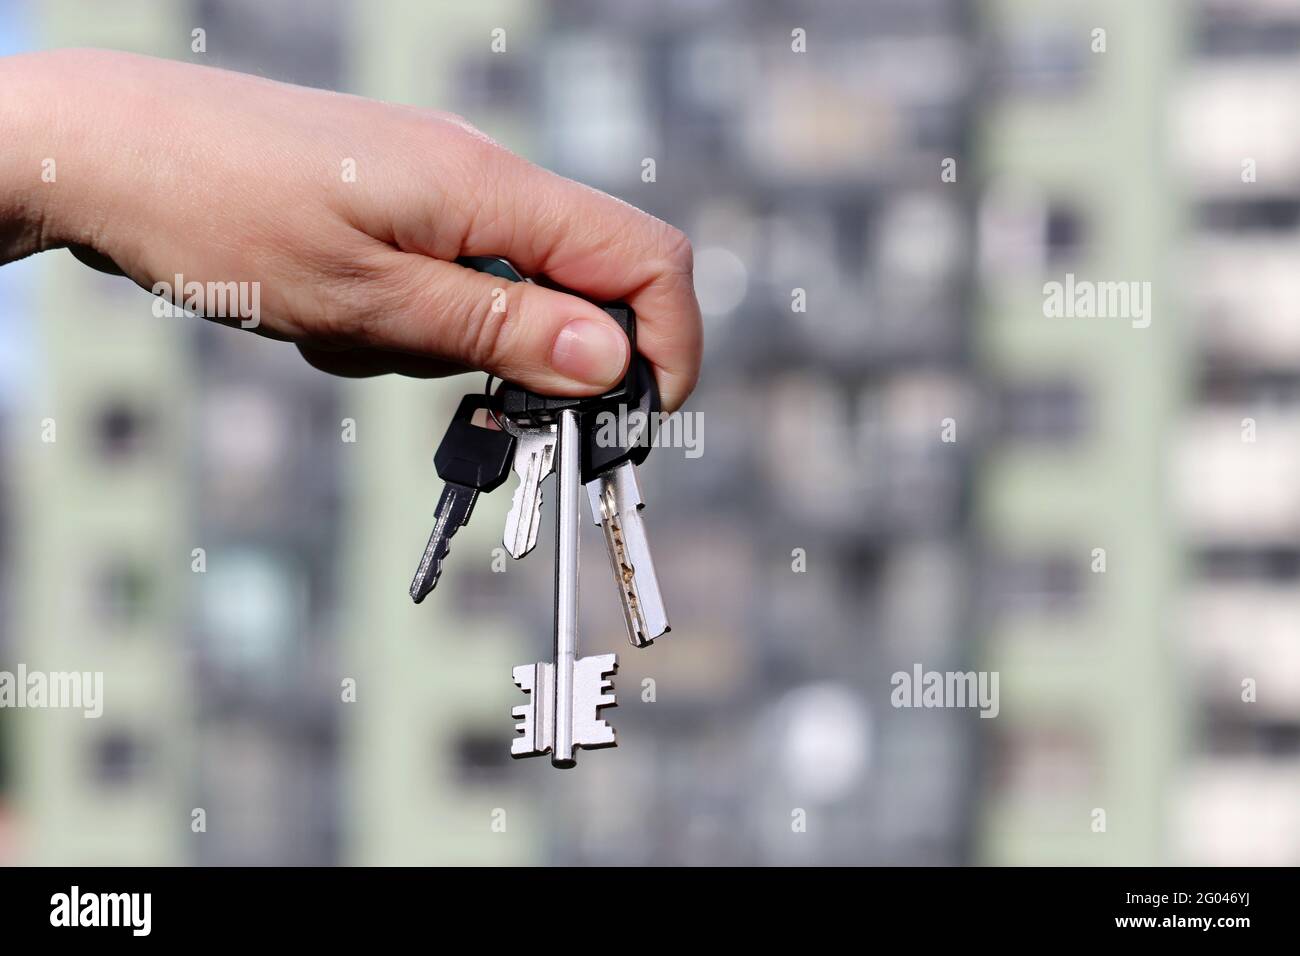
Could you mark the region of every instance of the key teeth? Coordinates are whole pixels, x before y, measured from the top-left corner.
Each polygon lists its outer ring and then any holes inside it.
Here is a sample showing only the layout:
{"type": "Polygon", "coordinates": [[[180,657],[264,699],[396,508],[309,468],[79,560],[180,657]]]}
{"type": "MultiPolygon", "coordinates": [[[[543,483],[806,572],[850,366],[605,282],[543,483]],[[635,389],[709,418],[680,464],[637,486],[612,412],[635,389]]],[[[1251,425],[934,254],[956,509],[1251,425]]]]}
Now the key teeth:
{"type": "Polygon", "coordinates": [[[478,492],[467,487],[446,483],[435,511],[434,526],[408,592],[416,605],[420,604],[436,588],[441,576],[444,562],[450,553],[452,536],[470,520],[478,492]]]}
{"type": "MultiPolygon", "coordinates": [[[[600,714],[603,710],[617,706],[612,677],[617,673],[617,655],[611,653],[578,659],[574,663],[574,697],[572,738],[575,746],[585,749],[599,749],[617,746],[616,731],[600,714]]],[[[530,697],[529,702],[514,706],[511,712],[517,734],[511,744],[511,756],[517,758],[540,756],[553,750],[552,708],[554,696],[554,665],[542,662],[513,668],[513,681],[518,688],[530,697]]]]}
{"type": "Polygon", "coordinates": [[[608,559],[617,587],[629,642],[635,647],[644,648],[668,632],[670,628],[645,530],[642,514],[645,504],[634,464],[624,463],[586,485],[594,520],[602,527],[608,559]]]}
{"type": "Polygon", "coordinates": [[[513,668],[513,680],[517,687],[530,697],[530,702],[513,707],[511,713],[519,722],[515,724],[517,734],[511,743],[511,756],[517,758],[543,755],[551,750],[551,722],[549,710],[553,696],[553,665],[540,662],[535,664],[520,665],[513,668]]]}
{"type": "Polygon", "coordinates": [[[617,673],[617,656],[613,653],[582,658],[574,663],[574,679],[573,738],[575,745],[589,750],[617,746],[616,730],[599,714],[603,710],[617,706],[612,677],[617,673]]]}
{"type": "Polygon", "coordinates": [[[441,525],[435,523],[435,528],[427,545],[409,589],[409,594],[416,605],[420,604],[435,588],[441,576],[443,563],[450,549],[447,537],[443,534],[441,525]]]}
{"type": "Polygon", "coordinates": [[[599,477],[584,485],[587,495],[593,522],[597,527],[602,526],[606,518],[604,506],[602,500],[602,494],[603,480],[599,477]]]}
{"type": "Polygon", "coordinates": [[[543,442],[541,448],[534,453],[524,445],[523,439],[517,439],[516,452],[516,466],[522,459],[526,464],[524,470],[514,469],[520,480],[512,496],[512,500],[503,536],[503,544],[512,558],[519,560],[529,554],[536,546],[541,520],[541,513],[544,496],[543,483],[554,471],[554,457],[555,447],[553,442],[543,442]],[[531,490],[533,506],[530,514],[526,515],[526,495],[531,490]]]}
{"type": "Polygon", "coordinates": [[[514,492],[508,517],[510,521],[503,536],[503,543],[513,559],[519,560],[531,552],[537,540],[531,529],[540,525],[541,491],[538,491],[534,512],[531,516],[531,524],[521,527],[525,492],[525,484],[522,480],[514,492]],[[523,537],[522,547],[520,543],[521,533],[523,537]]]}

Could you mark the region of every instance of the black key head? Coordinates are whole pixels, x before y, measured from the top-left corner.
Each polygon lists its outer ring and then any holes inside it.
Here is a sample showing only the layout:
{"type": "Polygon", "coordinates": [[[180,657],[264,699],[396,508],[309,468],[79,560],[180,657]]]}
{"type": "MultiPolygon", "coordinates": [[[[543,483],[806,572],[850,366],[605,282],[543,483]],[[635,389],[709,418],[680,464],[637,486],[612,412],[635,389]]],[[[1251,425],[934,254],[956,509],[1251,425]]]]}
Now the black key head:
{"type": "MultiPolygon", "coordinates": [[[[497,393],[501,400],[503,413],[516,421],[537,425],[555,423],[560,411],[568,409],[582,410],[600,404],[635,401],[633,382],[636,376],[636,361],[637,349],[635,312],[624,303],[609,303],[600,305],[628,336],[632,359],[624,378],[602,396],[584,398],[545,396],[534,393],[512,383],[504,383],[497,393]]],[[[466,256],[456,259],[457,264],[513,282],[528,281],[505,258],[482,256],[466,256]]],[[[576,293],[555,284],[541,280],[547,287],[583,298],[576,293]]]]}
{"type": "Polygon", "coordinates": [[[581,426],[584,440],[581,481],[586,484],[602,473],[627,461],[640,466],[648,456],[657,427],[662,406],[659,392],[652,368],[646,359],[637,354],[632,364],[630,400],[611,404],[582,414],[581,426]]]}
{"type": "Polygon", "coordinates": [[[532,424],[548,424],[557,420],[560,411],[571,409],[581,411],[603,405],[635,400],[635,383],[637,372],[636,326],[635,314],[631,307],[621,303],[611,303],[600,306],[615,321],[628,337],[632,359],[623,379],[607,392],[598,396],[582,398],[540,395],[508,382],[498,390],[504,413],[516,421],[524,420],[532,424]]]}
{"type": "Polygon", "coordinates": [[[511,470],[516,439],[507,432],[473,423],[474,414],[482,408],[500,413],[500,404],[493,395],[471,394],[463,397],[455,415],[434,456],[435,466],[440,479],[488,493],[504,483],[511,470]]]}

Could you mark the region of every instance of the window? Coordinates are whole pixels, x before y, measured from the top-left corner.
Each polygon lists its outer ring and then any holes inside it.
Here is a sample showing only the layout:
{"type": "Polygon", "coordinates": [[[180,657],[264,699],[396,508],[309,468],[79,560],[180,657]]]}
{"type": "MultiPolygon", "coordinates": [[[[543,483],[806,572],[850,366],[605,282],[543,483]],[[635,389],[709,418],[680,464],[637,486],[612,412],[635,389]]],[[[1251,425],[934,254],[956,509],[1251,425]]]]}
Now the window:
{"type": "Polygon", "coordinates": [[[340,89],[344,77],[343,26],[351,21],[344,0],[279,0],[271,4],[259,0],[198,0],[194,22],[206,30],[207,53],[192,59],[231,69],[266,75],[285,81],[328,89],[340,89]]]}
{"type": "Polygon", "coordinates": [[[502,739],[495,729],[489,731],[474,729],[468,729],[461,732],[455,741],[455,766],[463,781],[468,784],[479,783],[499,776],[512,762],[508,749],[502,746],[502,739]]]}
{"type": "Polygon", "coordinates": [[[1075,201],[1047,195],[1018,183],[1001,182],[989,187],[982,201],[979,216],[979,236],[981,268],[992,280],[1022,276],[1034,277],[1046,270],[1070,266],[1082,259],[1088,239],[1088,219],[1075,201]]]}
{"type": "Polygon", "coordinates": [[[151,440],[154,424],[150,415],[125,400],[114,399],[104,404],[97,413],[95,426],[97,447],[102,457],[109,461],[120,461],[140,454],[151,440]]]}
{"type": "Polygon", "coordinates": [[[1206,231],[1228,233],[1271,234],[1292,232],[1300,227],[1300,199],[1271,197],[1257,200],[1217,200],[1204,203],[1200,211],[1200,221],[1206,231]]]}
{"type": "Polygon", "coordinates": [[[1047,208],[1043,231],[1043,237],[1048,263],[1053,264],[1060,261],[1068,261],[1078,256],[1084,241],[1084,229],[1082,217],[1077,209],[1059,202],[1052,202],[1047,208]]]}
{"type": "Polygon", "coordinates": [[[145,615],[152,598],[153,582],[149,573],[139,565],[128,559],[118,559],[101,567],[94,580],[92,618],[108,628],[128,628],[139,623],[145,615]]]}
{"type": "Polygon", "coordinates": [[[96,782],[104,786],[120,787],[134,784],[143,774],[147,760],[146,749],[138,738],[125,731],[111,731],[94,740],[92,758],[90,765],[96,782]]]}
{"type": "Polygon", "coordinates": [[[1004,555],[991,561],[988,573],[987,591],[994,613],[1048,613],[1055,614],[1076,612],[1081,601],[1084,587],[1083,576],[1087,565],[1075,554],[1022,554],[1013,556],[1004,555]]]}
{"type": "Polygon", "coordinates": [[[1088,72],[1086,57],[1090,56],[1087,31],[1075,29],[1072,25],[1051,25],[1040,23],[1032,23],[1006,31],[994,59],[995,87],[1009,94],[1027,96],[1057,96],[1074,94],[1081,90],[1088,72]]]}
{"type": "Polygon", "coordinates": [[[1270,0],[1205,0],[1196,20],[1195,48],[1200,55],[1211,57],[1253,57],[1293,55],[1300,51],[1300,20],[1293,9],[1270,0]]]}
{"type": "Polygon", "coordinates": [[[1048,381],[1012,383],[1003,386],[996,397],[999,434],[1003,440],[1041,444],[1064,444],[1078,441],[1089,429],[1089,409],[1082,390],[1074,382],[1048,381]]]}
{"type": "Polygon", "coordinates": [[[1075,798],[1092,790],[1097,784],[1098,770],[1095,738],[1079,721],[1059,718],[1053,721],[1045,721],[1038,726],[1016,728],[1002,739],[995,765],[995,789],[1010,800],[1036,806],[1045,800],[1075,798]]]}

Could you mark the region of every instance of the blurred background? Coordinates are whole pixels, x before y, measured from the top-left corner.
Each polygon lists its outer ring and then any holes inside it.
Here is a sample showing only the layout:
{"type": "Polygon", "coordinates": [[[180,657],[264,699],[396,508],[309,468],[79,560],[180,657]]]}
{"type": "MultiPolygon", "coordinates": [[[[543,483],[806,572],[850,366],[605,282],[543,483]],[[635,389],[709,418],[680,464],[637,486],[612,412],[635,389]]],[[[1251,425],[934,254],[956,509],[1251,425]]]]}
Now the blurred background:
{"type": "MultiPolygon", "coordinates": [[[[582,651],[619,653],[618,749],[584,755],[575,773],[510,758],[512,667],[550,654],[551,520],[532,559],[493,571],[509,491],[482,498],[432,599],[415,608],[405,594],[440,490],[430,459],[459,394],[482,387],[481,375],[437,383],[334,380],[306,366],[291,347],[197,321],[153,318],[149,294],[52,253],[0,269],[0,669],[103,670],[106,714],[0,709],[0,862],[8,864],[847,863],[916,864],[1300,864],[1300,88],[1300,3],[1289,0],[988,0],[409,2],[402,0],[0,0],[0,53],[85,44],[132,50],[460,113],[512,149],[680,225],[694,240],[707,340],[704,380],[687,408],[703,414],[703,457],[661,448],[643,468],[648,524],[674,632],[645,652],[628,648],[597,529],[584,532],[582,651]],[[999,672],[1000,714],[890,707],[891,674],[923,668],[999,672]],[[1042,285],[1065,277],[1152,283],[1152,322],[1045,318],[1042,285]]],[[[184,131],[157,129],[160,150],[184,131]]]]}

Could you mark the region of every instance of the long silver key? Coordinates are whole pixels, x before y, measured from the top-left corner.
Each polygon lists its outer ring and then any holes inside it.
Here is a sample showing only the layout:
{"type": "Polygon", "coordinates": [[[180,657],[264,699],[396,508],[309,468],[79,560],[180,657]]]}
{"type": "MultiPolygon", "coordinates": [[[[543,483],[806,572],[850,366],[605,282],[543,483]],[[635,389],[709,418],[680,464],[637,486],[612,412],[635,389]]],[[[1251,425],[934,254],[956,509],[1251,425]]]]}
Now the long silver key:
{"type": "Polygon", "coordinates": [[[644,647],[670,630],[670,626],[649,548],[641,513],[644,503],[635,464],[627,461],[598,476],[586,485],[593,519],[603,530],[611,567],[616,582],[629,640],[633,646],[644,647]]]}
{"type": "Polygon", "coordinates": [[[512,742],[512,757],[537,756],[550,751],[554,767],[574,767],[577,748],[595,749],[616,746],[616,734],[599,712],[616,704],[609,676],[617,672],[617,656],[610,654],[578,659],[577,654],[577,616],[580,518],[579,509],[581,451],[578,415],[569,409],[561,412],[556,435],[558,442],[554,642],[553,662],[514,667],[514,682],[531,697],[529,703],[515,707],[511,713],[521,721],[515,726],[521,735],[512,742]]]}
{"type": "Polygon", "coordinates": [[[517,438],[512,470],[521,478],[513,496],[511,508],[506,519],[503,542],[508,553],[515,559],[523,558],[536,547],[541,518],[543,481],[554,471],[557,439],[556,426],[525,427],[513,424],[507,419],[503,425],[517,438]]]}

